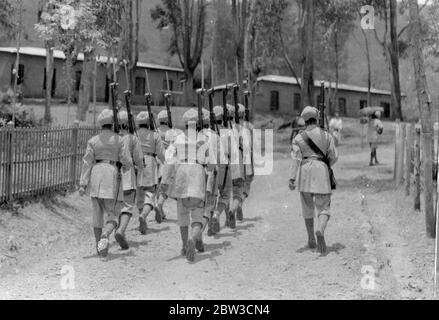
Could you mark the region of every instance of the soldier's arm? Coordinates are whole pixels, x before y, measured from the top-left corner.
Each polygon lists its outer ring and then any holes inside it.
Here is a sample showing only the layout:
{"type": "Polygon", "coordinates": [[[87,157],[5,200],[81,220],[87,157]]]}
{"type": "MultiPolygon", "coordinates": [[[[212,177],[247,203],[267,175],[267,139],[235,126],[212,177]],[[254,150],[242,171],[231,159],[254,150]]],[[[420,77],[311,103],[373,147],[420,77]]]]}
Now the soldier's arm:
{"type": "Polygon", "coordinates": [[[297,173],[303,158],[298,142],[297,137],[293,140],[292,146],[292,150],[291,152],[292,162],[291,167],[290,180],[292,180],[296,181],[297,173]]]}
{"type": "Polygon", "coordinates": [[[157,133],[155,136],[155,147],[157,158],[163,163],[165,163],[165,149],[161,138],[157,133]]]}
{"type": "Polygon", "coordinates": [[[120,146],[119,153],[119,160],[122,165],[122,171],[124,172],[128,172],[126,171],[130,170],[133,165],[133,160],[130,153],[128,144],[122,142],[120,146]]]}
{"type": "Polygon", "coordinates": [[[95,160],[94,150],[91,142],[89,141],[87,145],[86,153],[85,154],[83,158],[83,160],[80,179],[80,187],[84,188],[87,187],[90,181],[90,177],[92,168],[94,164],[95,160]]]}
{"type": "Polygon", "coordinates": [[[144,165],[142,148],[139,140],[137,137],[134,137],[133,142],[134,146],[133,151],[133,161],[135,165],[138,168],[142,169],[144,165]]]}

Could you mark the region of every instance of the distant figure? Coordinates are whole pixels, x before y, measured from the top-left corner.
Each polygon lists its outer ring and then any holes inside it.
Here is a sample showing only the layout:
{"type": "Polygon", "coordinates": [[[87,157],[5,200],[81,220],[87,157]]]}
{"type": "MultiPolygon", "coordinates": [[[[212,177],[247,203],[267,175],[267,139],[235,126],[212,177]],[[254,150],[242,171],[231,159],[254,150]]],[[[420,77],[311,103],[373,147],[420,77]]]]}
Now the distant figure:
{"type": "Polygon", "coordinates": [[[338,111],[333,118],[331,120],[329,124],[329,130],[334,139],[335,145],[338,146],[341,142],[342,138],[343,122],[339,115],[338,111]]]}
{"type": "Polygon", "coordinates": [[[374,164],[374,159],[375,161],[375,165],[379,164],[377,157],[378,140],[379,136],[383,133],[384,128],[382,122],[380,121],[381,115],[381,113],[382,112],[378,111],[376,112],[370,116],[369,121],[367,135],[367,141],[369,144],[371,149],[370,164],[368,165],[373,166],[374,164]]]}
{"type": "Polygon", "coordinates": [[[303,130],[306,128],[305,120],[301,117],[297,117],[293,120],[292,125],[292,132],[291,136],[290,141],[293,141],[296,136],[303,130]]]}

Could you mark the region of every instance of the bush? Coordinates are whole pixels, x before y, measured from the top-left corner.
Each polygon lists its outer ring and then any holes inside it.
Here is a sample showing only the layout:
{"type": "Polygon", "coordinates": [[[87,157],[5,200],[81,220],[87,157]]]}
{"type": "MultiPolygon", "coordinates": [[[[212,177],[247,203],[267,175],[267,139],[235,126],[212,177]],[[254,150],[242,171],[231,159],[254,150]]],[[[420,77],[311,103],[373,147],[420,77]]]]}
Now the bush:
{"type": "MultiPolygon", "coordinates": [[[[26,110],[24,106],[17,104],[15,111],[15,127],[29,128],[37,126],[37,122],[33,113],[26,110]]],[[[0,105],[0,128],[5,126],[8,122],[12,121],[13,117],[12,106],[0,105]]]]}

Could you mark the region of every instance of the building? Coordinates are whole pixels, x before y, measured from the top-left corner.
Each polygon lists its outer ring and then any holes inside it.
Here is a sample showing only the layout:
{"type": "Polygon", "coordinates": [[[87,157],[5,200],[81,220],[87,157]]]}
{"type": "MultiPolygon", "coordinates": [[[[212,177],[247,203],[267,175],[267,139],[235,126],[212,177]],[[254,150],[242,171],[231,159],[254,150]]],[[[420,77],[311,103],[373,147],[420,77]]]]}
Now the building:
{"type": "MultiPolygon", "coordinates": [[[[148,74],[150,90],[153,95],[155,105],[163,105],[163,95],[168,90],[167,77],[169,80],[169,89],[173,92],[174,104],[179,104],[182,98],[184,73],[183,69],[164,66],[142,62],[138,62],[135,72],[135,84],[132,92],[133,102],[142,105],[145,101],[144,95],[147,89],[146,70],[148,74]]],[[[46,56],[46,50],[43,48],[29,47],[22,47],[20,50],[20,62],[18,83],[24,98],[37,99],[44,98],[45,94],[46,56]]],[[[52,96],[57,99],[67,99],[67,78],[65,68],[65,56],[63,52],[59,50],[54,50],[54,76],[52,84],[52,96]]],[[[0,47],[0,90],[5,91],[12,85],[14,78],[12,74],[16,59],[16,48],[0,47]]],[[[107,64],[108,58],[102,56],[97,58],[97,70],[96,93],[97,101],[102,102],[108,102],[110,94],[109,89],[109,84],[113,81],[107,75],[107,64]]],[[[83,54],[79,54],[76,62],[74,66],[73,77],[73,96],[77,97],[80,84],[82,65],[84,58],[83,54]]],[[[120,93],[128,88],[124,68],[120,68],[117,75],[120,93]]]]}
{"type": "MultiPolygon", "coordinates": [[[[299,115],[303,107],[301,104],[301,91],[295,78],[282,76],[269,75],[258,78],[258,84],[256,104],[255,108],[257,112],[265,112],[276,111],[289,114],[299,115]]],[[[338,110],[341,116],[356,117],[360,109],[367,106],[367,100],[368,88],[344,84],[339,84],[338,93],[338,98],[335,104],[331,101],[332,109],[338,110]]],[[[385,110],[383,118],[392,118],[391,99],[391,92],[377,89],[371,89],[371,106],[382,106],[385,110]]],[[[315,101],[320,101],[320,91],[321,81],[315,81],[315,101]]],[[[335,88],[335,83],[325,82],[325,88],[335,88]]],[[[328,90],[325,91],[326,98],[329,98],[328,90]]]]}

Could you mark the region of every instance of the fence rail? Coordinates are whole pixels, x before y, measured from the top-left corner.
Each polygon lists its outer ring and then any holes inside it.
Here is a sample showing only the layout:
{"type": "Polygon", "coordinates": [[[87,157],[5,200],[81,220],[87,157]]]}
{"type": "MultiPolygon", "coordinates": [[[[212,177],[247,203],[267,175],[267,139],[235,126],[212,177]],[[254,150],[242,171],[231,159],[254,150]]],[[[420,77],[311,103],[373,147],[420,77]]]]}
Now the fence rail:
{"type": "Polygon", "coordinates": [[[0,128],[0,203],[10,202],[17,199],[44,195],[73,188],[79,180],[81,160],[85,152],[87,140],[97,133],[97,129],[86,127],[72,126],[70,127],[48,128],[0,128]]]}

